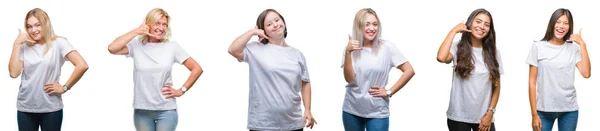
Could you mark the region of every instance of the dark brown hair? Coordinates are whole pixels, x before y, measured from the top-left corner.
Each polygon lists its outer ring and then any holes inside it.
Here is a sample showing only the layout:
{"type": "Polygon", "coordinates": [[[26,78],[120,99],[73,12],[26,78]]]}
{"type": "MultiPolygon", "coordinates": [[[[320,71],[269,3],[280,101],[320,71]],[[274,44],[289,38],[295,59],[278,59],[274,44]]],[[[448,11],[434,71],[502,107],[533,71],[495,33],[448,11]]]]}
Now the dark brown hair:
{"type": "MultiPolygon", "coordinates": [[[[275,10],[273,9],[266,9],[259,15],[256,22],[256,26],[260,29],[264,30],[264,22],[266,17],[269,12],[271,12],[275,13],[280,17],[284,24],[286,24],[284,19],[282,15],[275,10]]],[[[268,39],[264,39],[260,41],[261,43],[266,44],[269,42],[268,39]]],[[[284,38],[288,37],[287,36],[287,24],[284,31],[284,38]]],[[[265,31],[265,35],[269,36],[267,35],[265,31]]]]}
{"type": "Polygon", "coordinates": [[[554,12],[551,17],[548,24],[546,33],[542,41],[547,41],[551,40],[554,36],[554,28],[558,19],[563,15],[567,15],[565,16],[568,17],[569,30],[562,40],[564,41],[568,40],[573,32],[573,18],[571,13],[568,9],[560,8],[555,11],[554,12]]]}
{"type": "MultiPolygon", "coordinates": [[[[500,77],[499,68],[499,64],[496,57],[497,52],[496,47],[495,33],[493,21],[492,16],[487,10],[481,8],[473,11],[470,15],[466,23],[467,28],[470,29],[474,18],[479,14],[483,14],[487,15],[490,19],[490,27],[489,32],[482,40],[483,56],[485,64],[490,73],[489,78],[492,82],[492,86],[495,87],[499,84],[500,77]]],[[[457,46],[457,63],[454,68],[454,72],[459,76],[464,79],[468,78],[471,74],[474,69],[474,61],[472,51],[471,37],[473,37],[471,33],[463,33],[459,42],[457,46]]]]}

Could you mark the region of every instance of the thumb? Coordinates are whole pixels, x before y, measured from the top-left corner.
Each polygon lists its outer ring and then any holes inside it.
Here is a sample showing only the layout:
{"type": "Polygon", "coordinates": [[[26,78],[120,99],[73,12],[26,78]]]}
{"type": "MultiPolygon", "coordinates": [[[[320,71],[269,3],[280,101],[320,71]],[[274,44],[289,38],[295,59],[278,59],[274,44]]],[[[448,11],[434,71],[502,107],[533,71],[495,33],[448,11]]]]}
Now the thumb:
{"type": "Polygon", "coordinates": [[[581,35],[582,28],[579,29],[579,34],[581,35]]]}
{"type": "Polygon", "coordinates": [[[19,34],[23,33],[22,32],[21,29],[18,28],[19,34]]]}

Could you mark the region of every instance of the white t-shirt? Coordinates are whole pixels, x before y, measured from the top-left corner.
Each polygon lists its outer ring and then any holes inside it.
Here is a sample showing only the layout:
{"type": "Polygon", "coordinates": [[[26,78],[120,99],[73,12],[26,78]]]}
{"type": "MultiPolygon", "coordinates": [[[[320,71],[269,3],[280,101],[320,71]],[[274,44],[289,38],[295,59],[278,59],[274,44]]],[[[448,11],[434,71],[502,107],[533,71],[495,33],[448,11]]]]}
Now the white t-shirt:
{"type": "MultiPolygon", "coordinates": [[[[380,48],[369,48],[363,47],[361,51],[352,51],[352,59],[353,69],[355,73],[355,79],[346,85],[346,93],[343,105],[343,111],[351,114],[365,118],[384,118],[389,117],[389,98],[385,97],[374,97],[367,92],[373,86],[377,86],[385,88],[388,82],[388,78],[390,70],[408,61],[392,42],[381,40],[379,41],[383,43],[373,43],[374,47],[380,46],[380,48]],[[358,57],[356,53],[360,53],[358,57]]],[[[344,65],[344,60],[342,61],[342,69],[344,65]]],[[[343,59],[346,55],[344,51],[343,59]]]]}
{"type": "MultiPolygon", "coordinates": [[[[482,48],[477,48],[473,47],[472,49],[474,64],[474,68],[469,77],[470,78],[464,79],[457,75],[454,71],[452,72],[453,76],[451,93],[449,107],[447,111],[447,117],[451,120],[468,123],[480,123],[480,121],[488,110],[491,101],[492,91],[492,83],[489,78],[490,74],[486,66],[484,61],[482,48]]],[[[454,42],[450,51],[453,56],[453,65],[457,65],[457,48],[458,42],[454,42]]],[[[499,71],[500,75],[504,74],[502,61],[500,51],[497,49],[496,57],[499,65],[499,71]]]]}
{"type": "Polygon", "coordinates": [[[17,109],[22,112],[41,113],[54,112],[62,109],[63,105],[61,95],[50,95],[44,92],[45,84],[54,82],[58,82],[61,74],[61,67],[67,60],[66,55],[70,52],[75,50],[71,44],[64,38],[56,38],[46,54],[44,55],[47,44],[34,44],[33,46],[21,45],[21,49],[20,58],[23,62],[23,69],[21,77],[21,83],[17,100],[17,109]]]}
{"type": "Polygon", "coordinates": [[[576,65],[581,59],[580,48],[577,44],[569,43],[565,43],[562,45],[554,45],[545,41],[534,42],[531,48],[529,55],[527,58],[526,63],[538,67],[537,84],[537,94],[536,105],[538,111],[553,112],[566,112],[579,110],[578,109],[576,90],[574,86],[574,80],[576,65]]]}
{"type": "Polygon", "coordinates": [[[164,84],[169,84],[173,85],[171,73],[173,64],[176,63],[181,64],[190,57],[188,54],[178,43],[171,41],[160,43],[150,43],[143,44],[139,39],[134,39],[126,45],[130,53],[125,56],[133,58],[134,64],[134,73],[133,77],[134,83],[134,99],[133,108],[137,109],[152,110],[167,110],[176,109],[177,107],[175,98],[165,98],[161,91],[164,84]]]}
{"type": "Polygon", "coordinates": [[[303,128],[303,116],[301,108],[301,99],[300,92],[302,87],[302,81],[310,82],[305,57],[299,50],[290,46],[285,47],[271,44],[264,44],[254,41],[247,44],[244,49],[242,62],[247,62],[249,66],[249,84],[248,125],[248,129],[253,130],[294,130],[303,128]]]}

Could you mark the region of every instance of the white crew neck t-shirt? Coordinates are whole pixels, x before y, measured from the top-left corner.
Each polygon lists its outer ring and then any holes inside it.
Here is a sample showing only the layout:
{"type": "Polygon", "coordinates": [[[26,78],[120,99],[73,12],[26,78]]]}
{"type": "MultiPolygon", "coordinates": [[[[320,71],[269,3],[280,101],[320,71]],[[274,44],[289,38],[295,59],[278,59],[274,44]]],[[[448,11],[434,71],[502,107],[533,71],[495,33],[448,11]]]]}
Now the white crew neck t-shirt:
{"type": "Polygon", "coordinates": [[[579,109],[577,99],[576,90],[574,84],[574,80],[576,65],[581,59],[580,47],[576,44],[570,43],[565,43],[561,45],[554,45],[545,41],[534,42],[531,48],[529,55],[526,60],[527,64],[535,66],[538,68],[537,83],[537,91],[536,106],[538,111],[553,112],[563,112],[576,111],[579,109]]]}
{"type": "Polygon", "coordinates": [[[248,63],[249,67],[249,86],[248,123],[247,127],[251,130],[294,130],[304,128],[303,119],[303,113],[301,109],[301,97],[300,92],[302,87],[302,81],[310,82],[305,57],[299,50],[290,46],[285,47],[271,44],[264,44],[254,41],[247,44],[244,49],[242,62],[248,63]]]}
{"type": "MultiPolygon", "coordinates": [[[[469,78],[464,79],[457,75],[456,72],[452,71],[453,75],[451,93],[449,107],[447,111],[447,117],[451,120],[468,123],[480,123],[480,121],[488,110],[491,101],[492,91],[492,83],[489,78],[490,74],[486,66],[484,61],[482,48],[472,48],[474,64],[474,68],[469,78]]],[[[450,51],[453,56],[453,65],[457,65],[457,48],[458,42],[454,42],[450,51]]],[[[497,59],[499,66],[499,71],[500,75],[504,74],[502,61],[500,52],[497,48],[496,60],[497,59]]]]}
{"type": "Polygon", "coordinates": [[[61,95],[50,95],[44,92],[45,84],[55,82],[60,82],[59,80],[61,73],[61,67],[67,60],[66,55],[75,50],[71,44],[64,38],[59,37],[53,41],[53,43],[46,54],[44,54],[47,44],[34,44],[33,46],[21,45],[21,49],[20,58],[23,62],[23,69],[21,77],[21,83],[17,100],[17,110],[22,112],[39,113],[44,113],[57,111],[63,109],[63,105],[61,95]]]}
{"type": "Polygon", "coordinates": [[[133,58],[134,64],[133,78],[134,82],[134,98],[133,107],[134,109],[153,110],[169,110],[176,109],[177,107],[175,98],[165,98],[161,91],[164,84],[169,84],[173,85],[171,75],[173,64],[176,63],[181,64],[190,57],[188,54],[177,42],[171,41],[159,43],[150,43],[143,44],[139,39],[134,39],[126,45],[130,53],[125,56],[133,58]]]}
{"type": "MultiPolygon", "coordinates": [[[[373,86],[378,86],[384,88],[386,88],[390,71],[408,61],[394,44],[388,41],[380,40],[381,43],[373,43],[374,47],[380,46],[378,49],[374,48],[369,48],[363,47],[361,51],[352,51],[352,62],[355,75],[355,79],[346,85],[346,93],[343,105],[343,111],[351,114],[365,118],[384,118],[389,117],[389,98],[385,97],[374,97],[367,92],[373,86]],[[358,52],[361,56],[356,56],[358,52]]],[[[342,69],[344,66],[344,60],[342,61],[342,69]]],[[[345,59],[345,52],[342,58],[345,59]]]]}

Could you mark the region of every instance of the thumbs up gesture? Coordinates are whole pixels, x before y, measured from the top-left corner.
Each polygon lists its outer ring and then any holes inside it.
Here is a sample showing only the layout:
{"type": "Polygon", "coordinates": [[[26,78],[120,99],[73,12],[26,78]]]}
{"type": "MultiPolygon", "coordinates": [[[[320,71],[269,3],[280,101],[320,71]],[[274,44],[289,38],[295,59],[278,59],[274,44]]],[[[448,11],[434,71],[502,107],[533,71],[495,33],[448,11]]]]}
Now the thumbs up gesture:
{"type": "Polygon", "coordinates": [[[31,43],[35,43],[35,41],[30,38],[26,32],[22,32],[19,28],[19,34],[16,40],[15,39],[15,44],[31,43]]]}
{"type": "Polygon", "coordinates": [[[585,44],[585,43],[582,38],[581,35],[581,30],[583,29],[579,29],[579,32],[577,33],[570,34],[572,35],[568,38],[570,39],[566,41],[568,42],[573,42],[577,44],[585,44]]]}
{"type": "Polygon", "coordinates": [[[348,35],[349,39],[348,43],[346,47],[346,52],[349,53],[355,50],[361,50],[362,48],[361,49],[359,41],[353,39],[351,35],[348,35]]]}

